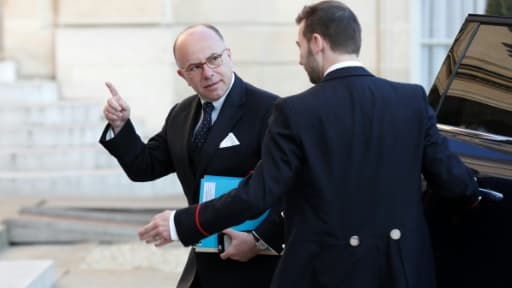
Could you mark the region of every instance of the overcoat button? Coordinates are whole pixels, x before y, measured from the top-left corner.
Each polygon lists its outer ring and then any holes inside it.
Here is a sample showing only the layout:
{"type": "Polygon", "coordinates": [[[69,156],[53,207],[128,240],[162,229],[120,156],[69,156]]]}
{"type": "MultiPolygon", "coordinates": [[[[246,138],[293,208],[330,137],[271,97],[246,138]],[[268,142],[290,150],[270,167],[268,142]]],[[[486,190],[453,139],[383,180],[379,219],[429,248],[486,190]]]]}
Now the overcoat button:
{"type": "Polygon", "coordinates": [[[359,236],[351,236],[349,242],[352,247],[356,247],[360,245],[360,241],[359,236]]]}
{"type": "Polygon", "coordinates": [[[399,240],[401,237],[401,231],[398,229],[393,229],[390,231],[390,235],[391,239],[395,240],[399,240]]]}

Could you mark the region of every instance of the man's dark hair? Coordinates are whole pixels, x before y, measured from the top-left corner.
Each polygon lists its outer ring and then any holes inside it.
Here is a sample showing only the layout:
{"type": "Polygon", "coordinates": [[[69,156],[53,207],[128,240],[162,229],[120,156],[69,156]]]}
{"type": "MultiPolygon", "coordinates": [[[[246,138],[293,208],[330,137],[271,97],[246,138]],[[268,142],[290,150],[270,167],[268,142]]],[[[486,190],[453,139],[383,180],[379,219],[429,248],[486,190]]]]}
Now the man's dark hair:
{"type": "Polygon", "coordinates": [[[303,36],[309,41],[314,33],[318,34],[324,38],[329,44],[332,50],[336,52],[341,52],[349,54],[354,54],[358,55],[361,47],[361,27],[357,18],[350,8],[341,2],[328,0],[319,2],[311,5],[306,5],[296,18],[296,23],[299,24],[303,21],[305,22],[303,36]]]}
{"type": "Polygon", "coordinates": [[[200,27],[204,27],[211,30],[223,41],[224,41],[224,38],[219,29],[214,26],[210,24],[197,24],[186,27],[183,31],[181,31],[177,36],[173,45],[173,53],[175,57],[176,55],[175,53],[176,43],[183,33],[193,28],[200,27]]]}

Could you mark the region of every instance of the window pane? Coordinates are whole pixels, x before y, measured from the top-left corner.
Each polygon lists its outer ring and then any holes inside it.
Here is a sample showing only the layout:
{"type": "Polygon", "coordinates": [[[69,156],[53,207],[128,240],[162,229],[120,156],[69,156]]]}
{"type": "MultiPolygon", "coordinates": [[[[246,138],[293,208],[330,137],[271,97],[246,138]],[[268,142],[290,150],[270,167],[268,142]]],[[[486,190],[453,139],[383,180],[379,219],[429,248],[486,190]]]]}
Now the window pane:
{"type": "Polygon", "coordinates": [[[428,90],[439,69],[440,65],[446,54],[454,38],[467,15],[471,13],[483,13],[485,8],[485,0],[452,0],[448,1],[442,0],[420,0],[422,10],[420,14],[422,27],[421,32],[421,50],[422,63],[424,58],[428,58],[429,62],[422,66],[420,73],[421,84],[428,90]]]}

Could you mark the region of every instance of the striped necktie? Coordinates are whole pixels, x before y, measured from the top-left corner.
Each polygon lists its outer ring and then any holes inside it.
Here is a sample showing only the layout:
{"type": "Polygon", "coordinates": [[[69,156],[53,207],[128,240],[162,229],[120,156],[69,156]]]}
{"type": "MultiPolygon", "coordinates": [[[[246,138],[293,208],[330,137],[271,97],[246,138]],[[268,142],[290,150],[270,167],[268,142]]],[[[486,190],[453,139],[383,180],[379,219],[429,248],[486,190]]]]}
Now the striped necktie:
{"type": "Polygon", "coordinates": [[[192,140],[192,147],[194,151],[199,151],[202,147],[206,141],[210,130],[212,126],[212,112],[214,108],[213,104],[210,102],[204,102],[202,105],[203,116],[201,122],[196,130],[192,140]]]}

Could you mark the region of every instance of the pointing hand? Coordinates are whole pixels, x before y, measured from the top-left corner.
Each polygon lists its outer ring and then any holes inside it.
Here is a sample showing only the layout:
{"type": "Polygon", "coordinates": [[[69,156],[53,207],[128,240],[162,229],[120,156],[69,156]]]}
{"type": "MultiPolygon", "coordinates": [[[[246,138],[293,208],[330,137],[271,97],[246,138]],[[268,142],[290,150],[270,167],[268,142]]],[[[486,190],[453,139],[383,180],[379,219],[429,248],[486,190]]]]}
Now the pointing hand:
{"type": "Polygon", "coordinates": [[[115,133],[121,130],[121,129],[129,118],[130,116],[130,108],[126,101],[120,96],[116,88],[110,82],[106,82],[105,84],[109,90],[111,95],[106,102],[103,111],[104,116],[111,126],[115,133]]]}

